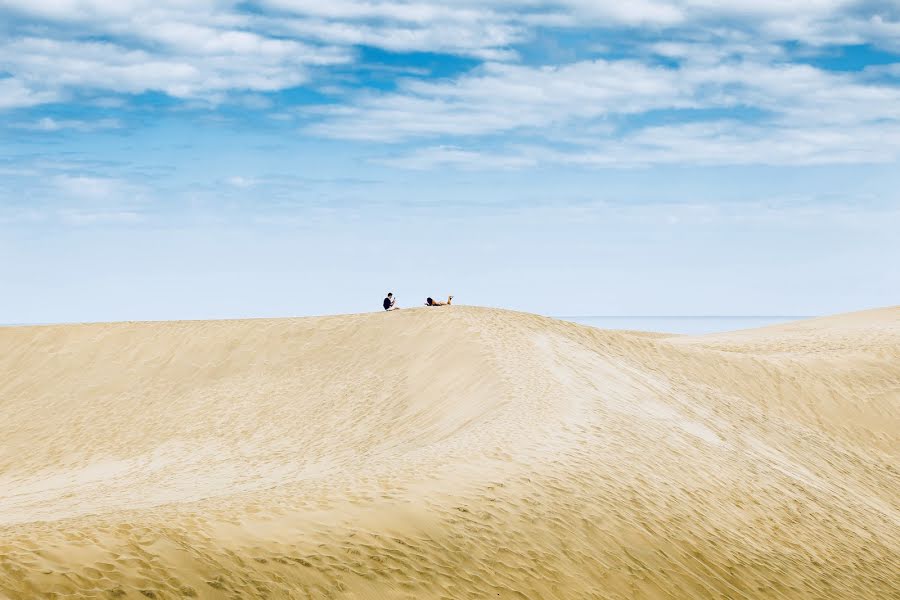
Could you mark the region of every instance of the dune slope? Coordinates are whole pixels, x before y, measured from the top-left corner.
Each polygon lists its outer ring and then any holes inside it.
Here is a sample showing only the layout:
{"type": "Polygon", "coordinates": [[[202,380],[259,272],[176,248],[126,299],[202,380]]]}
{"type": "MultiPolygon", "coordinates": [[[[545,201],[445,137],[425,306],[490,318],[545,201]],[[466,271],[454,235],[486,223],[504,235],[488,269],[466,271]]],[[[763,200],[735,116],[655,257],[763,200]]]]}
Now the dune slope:
{"type": "Polygon", "coordinates": [[[0,328],[0,597],[266,598],[900,598],[900,307],[721,335],[688,337],[604,331],[527,314],[468,306],[304,319],[70,325],[0,328]]]}

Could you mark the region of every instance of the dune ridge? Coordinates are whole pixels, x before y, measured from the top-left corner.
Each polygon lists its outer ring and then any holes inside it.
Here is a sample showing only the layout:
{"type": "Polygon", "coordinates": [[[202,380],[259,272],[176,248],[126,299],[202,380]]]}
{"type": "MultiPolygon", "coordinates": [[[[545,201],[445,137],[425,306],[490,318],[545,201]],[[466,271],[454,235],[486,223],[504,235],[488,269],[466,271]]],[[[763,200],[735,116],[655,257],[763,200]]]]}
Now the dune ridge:
{"type": "Polygon", "coordinates": [[[37,326],[0,328],[0,598],[900,598],[900,306],[739,332],[691,337],[602,330],[513,311],[455,306],[319,318],[37,326]]]}

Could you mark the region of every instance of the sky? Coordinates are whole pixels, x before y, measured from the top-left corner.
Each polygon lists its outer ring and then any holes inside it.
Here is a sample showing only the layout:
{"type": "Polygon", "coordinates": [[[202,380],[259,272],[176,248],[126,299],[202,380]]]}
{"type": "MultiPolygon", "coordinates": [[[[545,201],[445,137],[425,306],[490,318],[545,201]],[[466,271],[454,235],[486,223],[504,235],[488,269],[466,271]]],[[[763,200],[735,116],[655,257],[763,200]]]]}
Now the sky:
{"type": "Polygon", "coordinates": [[[20,323],[292,316],[377,311],[387,290],[396,293],[400,307],[420,305],[426,296],[454,295],[459,303],[504,307],[551,315],[821,315],[900,303],[900,4],[894,0],[638,0],[632,1],[544,0],[332,0],[0,0],[0,323],[20,323]]]}

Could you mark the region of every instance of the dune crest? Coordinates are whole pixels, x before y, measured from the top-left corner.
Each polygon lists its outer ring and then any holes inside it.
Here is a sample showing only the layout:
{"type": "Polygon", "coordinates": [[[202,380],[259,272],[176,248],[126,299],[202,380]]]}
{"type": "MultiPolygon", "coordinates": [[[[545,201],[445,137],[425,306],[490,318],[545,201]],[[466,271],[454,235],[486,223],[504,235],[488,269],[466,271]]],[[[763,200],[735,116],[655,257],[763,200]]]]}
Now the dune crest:
{"type": "Polygon", "coordinates": [[[897,598],[900,574],[900,306],[741,332],[694,337],[662,336],[602,330],[512,311],[455,306],[362,315],[297,319],[68,325],[0,328],[0,598],[60,597],[181,598],[897,598]]]}

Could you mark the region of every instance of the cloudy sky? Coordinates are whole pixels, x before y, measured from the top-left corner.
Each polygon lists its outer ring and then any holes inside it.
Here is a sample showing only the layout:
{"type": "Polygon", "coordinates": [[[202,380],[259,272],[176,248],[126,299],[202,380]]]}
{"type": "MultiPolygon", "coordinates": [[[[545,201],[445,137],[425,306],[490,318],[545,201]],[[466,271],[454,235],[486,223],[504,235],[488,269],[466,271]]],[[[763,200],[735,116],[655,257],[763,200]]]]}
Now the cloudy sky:
{"type": "Polygon", "coordinates": [[[394,290],[404,306],[453,292],[464,303],[503,306],[554,315],[821,314],[900,303],[900,8],[896,0],[640,0],[318,1],[309,0],[0,0],[0,323],[326,314],[378,309],[383,292],[394,290]]]}

